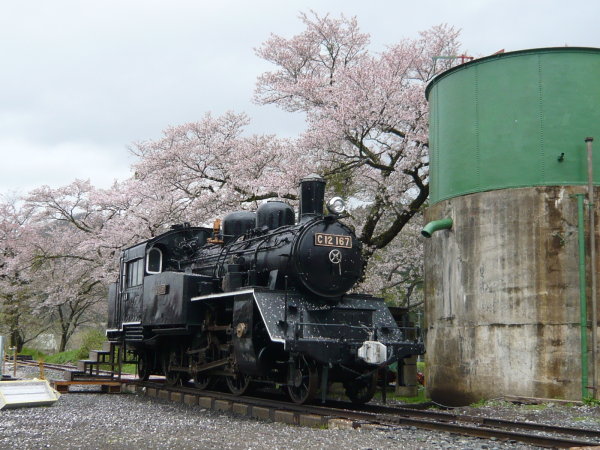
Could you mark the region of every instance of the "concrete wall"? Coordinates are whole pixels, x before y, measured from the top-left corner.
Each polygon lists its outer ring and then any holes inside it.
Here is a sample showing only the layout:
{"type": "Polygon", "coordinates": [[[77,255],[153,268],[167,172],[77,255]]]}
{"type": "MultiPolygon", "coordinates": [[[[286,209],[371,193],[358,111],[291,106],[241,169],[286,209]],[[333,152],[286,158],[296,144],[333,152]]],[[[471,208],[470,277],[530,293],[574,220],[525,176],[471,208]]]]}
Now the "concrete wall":
{"type": "Polygon", "coordinates": [[[478,400],[507,395],[581,399],[578,264],[577,201],[570,195],[586,190],[581,187],[533,187],[529,188],[497,190],[458,197],[435,204],[425,212],[426,222],[451,216],[454,222],[452,230],[437,231],[425,244],[426,354],[428,392],[432,399],[447,404],[467,404],[478,400]]]}

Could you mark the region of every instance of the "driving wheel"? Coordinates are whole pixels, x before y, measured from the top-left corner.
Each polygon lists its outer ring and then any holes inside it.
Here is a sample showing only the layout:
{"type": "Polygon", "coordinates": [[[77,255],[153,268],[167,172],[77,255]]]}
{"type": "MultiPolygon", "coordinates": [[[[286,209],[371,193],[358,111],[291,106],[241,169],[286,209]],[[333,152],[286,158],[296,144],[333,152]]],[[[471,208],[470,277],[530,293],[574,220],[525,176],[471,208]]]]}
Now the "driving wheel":
{"type": "MultiPolygon", "coordinates": [[[[205,371],[199,371],[195,372],[193,378],[192,383],[195,388],[203,390],[208,388],[214,386],[215,382],[215,378],[210,374],[210,370],[205,371]]],[[[218,351],[215,345],[211,345],[206,351],[203,361],[201,365],[209,363],[214,361],[217,359],[218,351]]]]}
{"type": "Polygon", "coordinates": [[[140,381],[146,381],[149,379],[152,369],[150,362],[150,356],[147,352],[143,352],[139,354],[138,361],[138,376],[140,381]]]}
{"type": "Polygon", "coordinates": [[[294,363],[289,365],[288,372],[288,378],[287,391],[290,398],[294,403],[302,404],[311,400],[316,393],[319,382],[318,372],[315,364],[311,363],[303,356],[299,356],[294,363]]]}
{"type": "Polygon", "coordinates": [[[247,375],[243,374],[237,371],[233,376],[226,376],[226,383],[231,393],[237,396],[241,396],[249,391],[251,382],[251,378],[247,375]]]}
{"type": "Polygon", "coordinates": [[[179,359],[176,351],[169,351],[163,354],[162,364],[163,368],[163,374],[165,377],[165,383],[169,386],[175,386],[181,384],[181,373],[177,371],[171,370],[171,367],[178,366],[178,361],[179,359]]]}
{"type": "Polygon", "coordinates": [[[366,403],[372,399],[376,391],[377,385],[377,371],[374,371],[372,374],[349,381],[345,382],[344,385],[346,395],[348,396],[352,403],[358,404],[362,404],[366,403]]]}

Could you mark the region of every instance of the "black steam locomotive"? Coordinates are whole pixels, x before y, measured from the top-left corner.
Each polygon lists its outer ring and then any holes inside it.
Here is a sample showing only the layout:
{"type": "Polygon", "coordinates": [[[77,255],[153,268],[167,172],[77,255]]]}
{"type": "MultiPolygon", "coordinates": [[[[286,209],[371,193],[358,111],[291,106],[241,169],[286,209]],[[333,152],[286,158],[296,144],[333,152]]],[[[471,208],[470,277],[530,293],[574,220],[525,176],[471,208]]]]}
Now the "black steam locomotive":
{"type": "Polygon", "coordinates": [[[119,280],[109,289],[109,339],[120,342],[137,357],[139,377],[146,380],[151,374],[163,374],[170,385],[189,381],[198,388],[208,388],[223,380],[233,394],[242,395],[253,385],[267,384],[284,386],[293,402],[307,402],[320,390],[324,399],[329,382],[342,382],[350,399],[355,402],[368,402],[375,393],[377,369],[410,355],[423,353],[423,345],[407,335],[408,329],[400,329],[381,298],[347,293],[362,276],[361,245],[352,230],[340,221],[344,211],[343,201],[336,197],[328,204],[329,214],[323,215],[325,181],[316,174],[301,181],[299,219],[296,223],[293,207],[279,201],[271,201],[260,206],[256,212],[234,212],[212,229],[185,225],[175,226],[168,232],[124,250],[121,255],[119,280]]]}

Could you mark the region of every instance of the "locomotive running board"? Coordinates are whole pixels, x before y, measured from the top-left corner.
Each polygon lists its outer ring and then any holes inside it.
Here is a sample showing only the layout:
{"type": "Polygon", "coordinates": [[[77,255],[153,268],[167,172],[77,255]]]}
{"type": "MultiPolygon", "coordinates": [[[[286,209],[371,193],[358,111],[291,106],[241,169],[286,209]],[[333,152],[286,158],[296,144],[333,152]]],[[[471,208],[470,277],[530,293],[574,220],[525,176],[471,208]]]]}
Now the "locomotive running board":
{"type": "Polygon", "coordinates": [[[254,293],[254,289],[246,289],[244,290],[220,293],[210,294],[201,296],[193,297],[189,300],[193,302],[198,301],[209,300],[217,298],[234,296],[239,295],[245,294],[254,293]]]}
{"type": "MultiPolygon", "coordinates": [[[[340,298],[336,304],[332,304],[325,299],[308,297],[298,292],[273,290],[257,288],[251,288],[232,292],[211,294],[192,298],[191,301],[210,301],[216,299],[229,297],[236,301],[247,301],[252,299],[259,311],[270,338],[272,342],[281,343],[285,346],[288,342],[306,339],[324,342],[334,339],[322,336],[320,332],[324,327],[346,332],[351,329],[364,330],[368,328],[372,329],[384,327],[388,330],[387,341],[403,341],[402,333],[396,324],[383,299],[371,296],[352,295],[340,298]],[[371,319],[370,327],[348,325],[339,320],[334,323],[316,323],[310,319],[311,314],[326,310],[330,310],[354,312],[369,311],[371,319]]],[[[368,340],[363,337],[359,341],[368,340]]]]}

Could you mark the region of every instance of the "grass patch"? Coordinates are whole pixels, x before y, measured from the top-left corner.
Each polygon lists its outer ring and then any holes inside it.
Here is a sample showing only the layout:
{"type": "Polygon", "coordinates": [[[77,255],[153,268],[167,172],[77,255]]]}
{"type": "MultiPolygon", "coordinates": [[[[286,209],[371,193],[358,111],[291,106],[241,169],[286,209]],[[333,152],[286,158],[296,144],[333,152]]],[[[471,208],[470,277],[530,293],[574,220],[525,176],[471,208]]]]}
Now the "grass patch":
{"type": "Polygon", "coordinates": [[[547,408],[548,406],[547,404],[541,403],[542,404],[537,404],[523,405],[522,408],[528,410],[543,410],[547,408]]]}
{"type": "Polygon", "coordinates": [[[75,349],[57,353],[46,357],[45,362],[50,363],[57,364],[76,363],[79,359],[79,350],[75,349]]]}
{"type": "Polygon", "coordinates": [[[136,364],[124,364],[122,367],[122,371],[123,373],[134,374],[136,373],[136,368],[137,370],[136,364]]]}
{"type": "Polygon", "coordinates": [[[477,408],[486,407],[514,407],[515,405],[514,404],[501,399],[493,399],[485,400],[487,399],[482,399],[469,405],[471,407],[477,408]]]}
{"type": "MultiPolygon", "coordinates": [[[[386,392],[386,400],[392,400],[404,403],[423,403],[431,400],[425,396],[425,387],[420,386],[417,391],[417,395],[409,397],[397,395],[394,391],[386,392]]],[[[374,398],[381,400],[382,396],[381,390],[378,390],[375,395],[374,398]]]]}
{"type": "Polygon", "coordinates": [[[89,329],[85,334],[82,341],[82,345],[79,350],[78,359],[87,359],[91,350],[97,350],[101,349],[103,344],[106,340],[104,332],[100,330],[96,329],[89,329]]]}
{"type": "MultiPolygon", "coordinates": [[[[22,352],[21,350],[20,354],[27,355],[31,355],[34,360],[44,360],[48,357],[47,356],[46,354],[38,350],[32,348],[24,347],[23,346],[22,352]]],[[[12,353],[8,352],[7,351],[6,355],[12,358],[12,353]]]]}
{"type": "Polygon", "coordinates": [[[600,406],[600,400],[598,399],[596,399],[590,396],[591,397],[587,397],[583,398],[583,403],[588,406],[600,406]]]}
{"type": "Polygon", "coordinates": [[[486,406],[487,404],[487,400],[485,399],[480,399],[480,400],[469,405],[471,407],[477,408],[486,406]]]}
{"type": "MultiPolygon", "coordinates": [[[[136,364],[123,364],[121,367],[121,371],[122,373],[131,374],[136,374],[136,364]]],[[[110,365],[105,364],[101,364],[100,367],[101,370],[111,370],[111,369],[110,365]]],[[[119,370],[117,369],[119,368],[115,367],[115,371],[119,370]]]]}
{"type": "Polygon", "coordinates": [[[600,418],[594,417],[587,417],[580,416],[576,417],[573,417],[571,420],[575,422],[596,422],[596,423],[600,422],[600,418]]]}
{"type": "MultiPolygon", "coordinates": [[[[77,366],[77,362],[82,359],[87,359],[89,351],[85,352],[83,357],[81,357],[82,351],[81,349],[76,349],[45,356],[42,352],[37,352],[44,357],[40,358],[34,355],[34,359],[38,360],[42,360],[47,363],[54,364],[66,364],[71,363],[77,366]]],[[[136,364],[122,364],[122,373],[132,374],[136,374],[136,364]]],[[[100,364],[100,370],[112,370],[109,364],[100,364]]]]}

